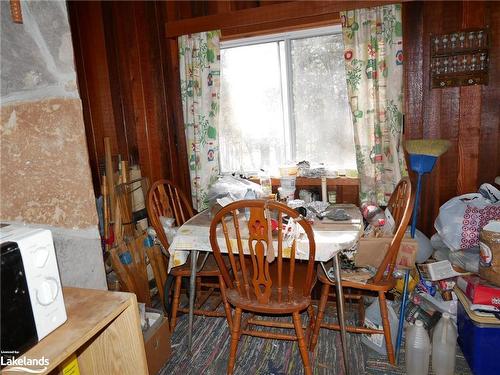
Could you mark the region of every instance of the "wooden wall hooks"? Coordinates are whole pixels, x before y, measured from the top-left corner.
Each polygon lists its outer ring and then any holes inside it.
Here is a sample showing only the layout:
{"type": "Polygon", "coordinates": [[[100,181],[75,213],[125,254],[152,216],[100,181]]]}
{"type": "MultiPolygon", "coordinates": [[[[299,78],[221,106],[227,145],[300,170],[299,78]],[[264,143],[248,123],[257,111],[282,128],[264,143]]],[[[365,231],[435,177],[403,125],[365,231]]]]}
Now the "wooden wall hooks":
{"type": "Polygon", "coordinates": [[[462,30],[450,33],[437,35],[431,35],[430,41],[431,57],[431,88],[438,88],[475,85],[488,85],[489,45],[489,31],[487,27],[480,29],[472,29],[462,30]]]}

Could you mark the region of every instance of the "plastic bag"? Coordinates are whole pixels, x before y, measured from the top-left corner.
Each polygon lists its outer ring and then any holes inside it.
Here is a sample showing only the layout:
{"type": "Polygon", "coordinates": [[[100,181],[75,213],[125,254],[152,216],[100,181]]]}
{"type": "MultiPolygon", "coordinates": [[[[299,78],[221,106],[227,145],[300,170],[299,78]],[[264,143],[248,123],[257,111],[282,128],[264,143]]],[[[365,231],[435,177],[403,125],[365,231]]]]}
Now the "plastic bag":
{"type": "MultiPolygon", "coordinates": [[[[418,250],[416,258],[416,263],[422,263],[426,261],[433,253],[433,249],[431,243],[428,237],[423,233],[416,228],[415,235],[415,239],[418,243],[418,250]]],[[[410,231],[410,227],[408,226],[407,233],[409,235],[410,231]]]]}
{"type": "Polygon", "coordinates": [[[211,187],[207,195],[207,199],[209,203],[209,207],[212,207],[216,202],[216,200],[225,197],[229,197],[233,201],[241,200],[245,198],[245,196],[249,190],[253,192],[256,198],[263,197],[263,193],[262,188],[259,184],[243,179],[231,176],[222,176],[211,187]]]}
{"type": "Polygon", "coordinates": [[[482,184],[478,193],[467,194],[455,197],[450,200],[440,207],[439,214],[435,222],[435,227],[445,245],[453,251],[470,248],[478,245],[479,241],[479,232],[490,220],[500,220],[500,191],[489,184],[482,184]]]}
{"type": "Polygon", "coordinates": [[[171,244],[177,231],[177,229],[174,225],[175,219],[170,217],[159,216],[161,217],[159,218],[163,228],[168,240],[169,244],[171,244]]]}

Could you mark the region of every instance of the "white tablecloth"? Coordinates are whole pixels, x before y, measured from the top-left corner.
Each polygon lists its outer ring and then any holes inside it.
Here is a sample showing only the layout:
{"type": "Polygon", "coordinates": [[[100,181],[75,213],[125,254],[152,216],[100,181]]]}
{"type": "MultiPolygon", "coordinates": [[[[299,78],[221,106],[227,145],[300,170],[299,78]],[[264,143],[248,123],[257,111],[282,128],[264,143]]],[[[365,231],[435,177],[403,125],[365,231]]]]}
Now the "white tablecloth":
{"type": "MultiPolygon", "coordinates": [[[[318,218],[312,226],[316,247],[315,261],[327,261],[333,258],[339,251],[351,248],[359,239],[363,232],[363,225],[361,213],[355,205],[335,205],[336,208],[343,208],[351,216],[351,220],[345,221],[332,221],[326,218],[321,221],[318,218]]],[[[169,248],[170,257],[168,271],[172,268],[186,263],[190,251],[195,250],[206,252],[212,252],[209,237],[210,219],[208,209],[193,217],[178,229],[173,241],[169,248]]],[[[306,236],[303,236],[298,239],[296,257],[298,259],[308,259],[308,244],[306,236]]],[[[221,232],[218,240],[222,252],[227,252],[224,238],[221,232]]],[[[284,256],[288,256],[290,249],[283,249],[284,256]]],[[[233,250],[236,249],[236,241],[234,241],[233,250]]],[[[277,246],[274,246],[276,252],[277,246]]]]}

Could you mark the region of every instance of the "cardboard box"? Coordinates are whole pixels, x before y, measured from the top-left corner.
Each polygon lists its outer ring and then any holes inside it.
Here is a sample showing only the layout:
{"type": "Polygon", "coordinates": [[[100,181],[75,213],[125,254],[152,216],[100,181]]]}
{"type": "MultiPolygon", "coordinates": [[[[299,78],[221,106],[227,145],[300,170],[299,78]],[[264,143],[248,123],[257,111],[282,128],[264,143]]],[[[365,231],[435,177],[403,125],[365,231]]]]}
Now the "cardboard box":
{"type": "MultiPolygon", "coordinates": [[[[354,257],[355,265],[359,267],[370,266],[377,268],[379,267],[386,253],[393,238],[392,236],[385,236],[377,238],[360,238],[357,251],[354,257]]],[[[410,269],[414,267],[418,250],[418,242],[414,239],[405,236],[402,240],[396,261],[396,269],[410,269]]]]}
{"type": "Polygon", "coordinates": [[[168,320],[160,310],[153,310],[147,309],[146,314],[151,314],[151,312],[159,314],[159,316],[143,334],[144,338],[146,355],[147,359],[149,374],[154,375],[158,373],[159,371],[165,364],[171,356],[171,337],[169,327],[168,320]]]}
{"type": "Polygon", "coordinates": [[[463,291],[473,304],[484,305],[490,305],[495,307],[500,308],[500,287],[497,287],[491,284],[477,276],[461,276],[457,278],[457,286],[463,291]]]}

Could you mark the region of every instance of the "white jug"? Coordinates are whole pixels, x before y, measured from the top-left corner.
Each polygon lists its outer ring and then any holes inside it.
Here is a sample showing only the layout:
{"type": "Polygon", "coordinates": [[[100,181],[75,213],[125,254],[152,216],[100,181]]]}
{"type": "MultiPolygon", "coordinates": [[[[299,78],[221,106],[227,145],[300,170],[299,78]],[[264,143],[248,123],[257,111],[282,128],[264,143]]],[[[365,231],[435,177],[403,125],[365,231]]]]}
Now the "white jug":
{"type": "Polygon", "coordinates": [[[455,368],[457,330],[448,313],[444,313],[434,329],[432,340],[432,367],[436,375],[453,375],[455,368]]]}
{"type": "Polygon", "coordinates": [[[406,334],[406,344],[405,348],[406,360],[406,365],[407,375],[424,375],[428,374],[429,368],[429,358],[431,351],[431,345],[428,333],[420,320],[417,320],[414,325],[408,327],[406,334]]]}

